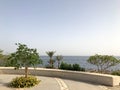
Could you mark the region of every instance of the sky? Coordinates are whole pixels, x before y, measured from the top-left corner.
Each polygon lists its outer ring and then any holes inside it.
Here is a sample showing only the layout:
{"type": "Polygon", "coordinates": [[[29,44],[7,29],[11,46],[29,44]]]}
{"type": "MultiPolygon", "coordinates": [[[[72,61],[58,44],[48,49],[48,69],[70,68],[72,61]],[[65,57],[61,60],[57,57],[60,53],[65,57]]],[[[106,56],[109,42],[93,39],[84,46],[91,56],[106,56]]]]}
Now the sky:
{"type": "Polygon", "coordinates": [[[26,44],[28,47],[37,49],[40,55],[46,55],[45,51],[56,51],[56,55],[60,55],[85,56],[97,54],[113,55],[120,56],[120,0],[0,0],[0,49],[4,50],[4,53],[10,53],[15,52],[17,47],[14,43],[19,43],[26,44]]]}

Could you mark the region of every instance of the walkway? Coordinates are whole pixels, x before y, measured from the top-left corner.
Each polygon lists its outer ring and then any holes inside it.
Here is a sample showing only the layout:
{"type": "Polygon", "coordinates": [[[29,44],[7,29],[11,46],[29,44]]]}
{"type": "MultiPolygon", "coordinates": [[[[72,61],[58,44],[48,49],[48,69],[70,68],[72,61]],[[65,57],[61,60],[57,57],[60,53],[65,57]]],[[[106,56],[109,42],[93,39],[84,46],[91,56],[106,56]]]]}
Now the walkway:
{"type": "Polygon", "coordinates": [[[117,89],[120,90],[120,89],[119,87],[109,88],[108,88],[104,86],[98,85],[87,83],[77,81],[62,79],[58,78],[46,77],[41,76],[37,76],[37,78],[41,80],[40,84],[32,88],[19,89],[11,88],[7,87],[7,83],[9,83],[12,79],[13,78],[14,78],[19,75],[6,75],[2,74],[1,76],[0,74],[0,90],[117,90],[117,89]]]}

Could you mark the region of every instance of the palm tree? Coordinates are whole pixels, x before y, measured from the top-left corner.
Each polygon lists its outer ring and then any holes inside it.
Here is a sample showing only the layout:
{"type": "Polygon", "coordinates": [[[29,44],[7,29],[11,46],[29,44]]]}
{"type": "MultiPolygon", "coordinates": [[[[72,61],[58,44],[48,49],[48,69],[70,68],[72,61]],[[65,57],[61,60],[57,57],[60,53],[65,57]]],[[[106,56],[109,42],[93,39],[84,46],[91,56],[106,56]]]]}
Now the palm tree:
{"type": "Polygon", "coordinates": [[[52,57],[53,57],[53,56],[55,52],[56,51],[49,51],[45,53],[50,57],[49,61],[50,67],[54,68],[52,67],[54,67],[54,62],[55,62],[52,57]]]}
{"type": "Polygon", "coordinates": [[[58,55],[57,54],[56,59],[58,62],[58,69],[60,66],[60,62],[63,58],[63,56],[62,55],[58,55]]]}

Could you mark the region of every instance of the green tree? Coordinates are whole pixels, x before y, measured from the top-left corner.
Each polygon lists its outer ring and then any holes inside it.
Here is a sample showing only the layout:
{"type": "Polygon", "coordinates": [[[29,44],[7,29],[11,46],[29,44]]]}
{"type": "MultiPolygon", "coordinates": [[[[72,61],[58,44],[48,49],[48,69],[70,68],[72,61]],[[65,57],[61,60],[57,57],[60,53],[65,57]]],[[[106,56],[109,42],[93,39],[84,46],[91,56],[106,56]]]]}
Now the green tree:
{"type": "Polygon", "coordinates": [[[28,67],[33,66],[34,68],[37,64],[41,64],[41,60],[39,56],[39,54],[38,54],[36,49],[31,49],[26,46],[28,45],[17,43],[19,44],[16,44],[18,47],[16,51],[17,52],[12,53],[9,58],[9,65],[14,66],[16,68],[25,67],[25,78],[29,77],[28,76],[28,67]]]}
{"type": "Polygon", "coordinates": [[[0,50],[0,67],[3,63],[3,56],[4,58],[3,52],[4,51],[0,50]]]}
{"type": "Polygon", "coordinates": [[[112,56],[104,55],[99,55],[97,54],[93,56],[90,56],[88,60],[87,61],[87,62],[96,66],[97,66],[98,73],[99,72],[104,73],[107,69],[120,63],[120,60],[119,60],[112,56]]]}
{"type": "Polygon", "coordinates": [[[3,54],[3,50],[0,50],[0,66],[5,66],[5,65],[7,61],[7,59],[9,55],[7,55],[3,54]]]}
{"type": "Polygon", "coordinates": [[[45,53],[50,57],[49,62],[51,68],[54,68],[54,64],[55,60],[53,60],[53,56],[55,52],[56,51],[49,51],[45,53]]]}
{"type": "Polygon", "coordinates": [[[58,69],[60,66],[60,62],[63,58],[63,56],[62,55],[58,55],[57,54],[56,59],[58,63],[58,69]]]}
{"type": "Polygon", "coordinates": [[[3,58],[3,50],[0,50],[0,59],[3,58]]]}

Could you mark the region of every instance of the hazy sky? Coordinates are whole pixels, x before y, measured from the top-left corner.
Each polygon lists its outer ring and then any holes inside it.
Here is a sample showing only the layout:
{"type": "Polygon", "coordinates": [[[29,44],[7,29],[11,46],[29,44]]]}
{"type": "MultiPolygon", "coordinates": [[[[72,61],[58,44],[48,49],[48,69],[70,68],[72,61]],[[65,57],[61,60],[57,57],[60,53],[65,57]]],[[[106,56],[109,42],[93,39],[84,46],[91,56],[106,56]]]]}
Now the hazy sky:
{"type": "Polygon", "coordinates": [[[32,48],[37,48],[40,54],[41,55],[45,55],[46,50],[47,51],[56,51],[56,56],[57,54],[66,55],[92,55],[97,54],[120,55],[120,0],[0,0],[0,49],[4,50],[5,53],[9,53],[14,52],[16,48],[15,43],[19,42],[27,45],[32,48]]]}

